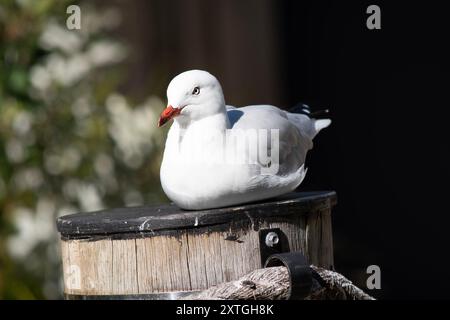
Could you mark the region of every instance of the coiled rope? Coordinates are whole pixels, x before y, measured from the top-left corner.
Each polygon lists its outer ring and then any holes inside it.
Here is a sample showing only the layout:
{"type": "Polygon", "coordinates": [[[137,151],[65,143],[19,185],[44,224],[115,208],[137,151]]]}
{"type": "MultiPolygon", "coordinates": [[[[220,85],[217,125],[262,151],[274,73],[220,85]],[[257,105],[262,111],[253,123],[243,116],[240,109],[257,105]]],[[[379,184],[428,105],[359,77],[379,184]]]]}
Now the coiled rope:
{"type": "MultiPolygon", "coordinates": [[[[290,286],[289,274],[286,267],[281,266],[254,270],[237,280],[220,284],[203,291],[196,293],[184,298],[190,300],[280,300],[289,298],[290,286]]],[[[349,280],[339,273],[311,265],[310,268],[320,277],[319,281],[314,281],[311,292],[305,299],[310,300],[376,300],[357,287],[349,280]]]]}

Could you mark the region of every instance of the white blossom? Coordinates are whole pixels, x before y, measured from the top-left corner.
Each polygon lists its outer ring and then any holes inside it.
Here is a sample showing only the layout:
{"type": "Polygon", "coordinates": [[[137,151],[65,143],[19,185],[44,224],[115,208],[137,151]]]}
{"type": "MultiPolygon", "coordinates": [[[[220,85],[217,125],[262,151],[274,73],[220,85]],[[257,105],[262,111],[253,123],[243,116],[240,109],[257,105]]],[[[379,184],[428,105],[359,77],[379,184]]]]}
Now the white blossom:
{"type": "Polygon", "coordinates": [[[25,157],[25,149],[23,144],[20,139],[12,138],[7,141],[6,146],[6,154],[9,160],[13,163],[19,163],[23,161],[25,157]]]}
{"type": "Polygon", "coordinates": [[[42,185],[44,180],[42,172],[39,168],[35,167],[29,167],[17,170],[13,175],[12,180],[13,184],[17,190],[35,190],[42,185]]]}
{"type": "Polygon", "coordinates": [[[30,79],[31,85],[35,88],[40,91],[47,91],[50,87],[52,83],[52,78],[50,73],[48,69],[45,67],[41,65],[36,65],[31,68],[30,75],[30,79]]]}
{"type": "Polygon", "coordinates": [[[15,133],[20,136],[26,135],[30,130],[32,121],[32,118],[29,112],[22,111],[16,115],[13,122],[12,127],[15,133]]]}
{"type": "Polygon", "coordinates": [[[86,53],[87,56],[90,62],[93,66],[102,66],[117,63],[121,61],[125,56],[125,51],[123,47],[114,42],[104,40],[102,41],[95,42],[91,44],[86,53]]]}
{"type": "Polygon", "coordinates": [[[99,191],[95,185],[86,183],[80,183],[77,187],[76,195],[80,204],[81,209],[86,212],[99,210],[105,208],[103,203],[99,191]]]}
{"type": "Polygon", "coordinates": [[[77,32],[73,32],[69,30],[64,26],[60,25],[53,21],[50,21],[45,27],[43,32],[40,37],[39,42],[41,47],[47,50],[51,50],[56,49],[61,50],[66,53],[72,53],[76,52],[80,50],[83,44],[83,40],[77,32]]]}
{"type": "Polygon", "coordinates": [[[17,229],[17,233],[8,239],[8,249],[12,256],[21,259],[27,257],[37,244],[43,241],[48,241],[53,237],[55,232],[54,221],[55,203],[51,200],[47,198],[40,198],[37,204],[35,212],[34,212],[28,208],[20,207],[13,211],[13,221],[17,229]]]}
{"type": "Polygon", "coordinates": [[[162,102],[158,99],[152,98],[142,105],[132,109],[127,103],[124,97],[117,94],[113,94],[106,100],[107,109],[110,115],[109,133],[119,148],[119,156],[121,156],[127,165],[133,168],[137,168],[141,165],[145,155],[152,150],[153,144],[152,137],[156,128],[157,114],[155,110],[162,109],[162,102]]]}
{"type": "Polygon", "coordinates": [[[47,172],[53,175],[58,175],[63,173],[72,171],[78,168],[81,160],[81,153],[76,147],[68,146],[58,153],[52,153],[46,152],[44,155],[44,164],[47,172]]]}

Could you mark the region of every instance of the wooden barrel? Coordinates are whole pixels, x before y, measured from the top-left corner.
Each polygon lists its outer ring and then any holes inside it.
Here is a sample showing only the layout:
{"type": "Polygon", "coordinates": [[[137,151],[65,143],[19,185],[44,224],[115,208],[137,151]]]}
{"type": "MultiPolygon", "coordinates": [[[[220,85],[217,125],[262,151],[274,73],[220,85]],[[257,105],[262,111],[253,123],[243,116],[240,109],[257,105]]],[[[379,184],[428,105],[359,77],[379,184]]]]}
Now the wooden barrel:
{"type": "Polygon", "coordinates": [[[234,280],[255,269],[261,268],[269,255],[280,252],[301,251],[311,264],[333,269],[333,252],[331,210],[336,202],[336,192],[304,192],[290,194],[268,201],[219,209],[196,211],[184,211],[173,205],[151,206],[122,208],[63,216],[56,221],[61,238],[65,294],[67,298],[89,299],[94,298],[175,299],[193,291],[203,290],[220,283],[234,280]]]}

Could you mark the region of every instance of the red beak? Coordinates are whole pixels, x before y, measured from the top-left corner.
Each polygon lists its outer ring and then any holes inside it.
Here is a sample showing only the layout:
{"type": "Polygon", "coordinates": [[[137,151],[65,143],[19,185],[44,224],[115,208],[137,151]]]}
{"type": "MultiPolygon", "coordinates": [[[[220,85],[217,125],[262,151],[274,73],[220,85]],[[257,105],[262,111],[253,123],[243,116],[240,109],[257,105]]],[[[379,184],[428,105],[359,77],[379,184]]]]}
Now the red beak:
{"type": "Polygon", "coordinates": [[[168,105],[163,111],[160,116],[158,123],[158,127],[160,127],[162,126],[171,119],[176,116],[181,112],[181,108],[174,108],[170,105],[168,105]]]}

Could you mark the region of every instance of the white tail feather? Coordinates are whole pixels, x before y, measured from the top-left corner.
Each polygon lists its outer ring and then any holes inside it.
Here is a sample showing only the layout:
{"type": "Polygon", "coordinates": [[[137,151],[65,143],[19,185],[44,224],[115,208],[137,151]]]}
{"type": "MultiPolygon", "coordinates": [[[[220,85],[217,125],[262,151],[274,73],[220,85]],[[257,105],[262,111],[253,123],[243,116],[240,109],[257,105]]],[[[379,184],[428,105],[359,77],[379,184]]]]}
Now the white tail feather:
{"type": "Polygon", "coordinates": [[[327,127],[331,124],[331,119],[318,119],[320,120],[315,120],[314,123],[315,134],[319,133],[321,130],[327,127]]]}

